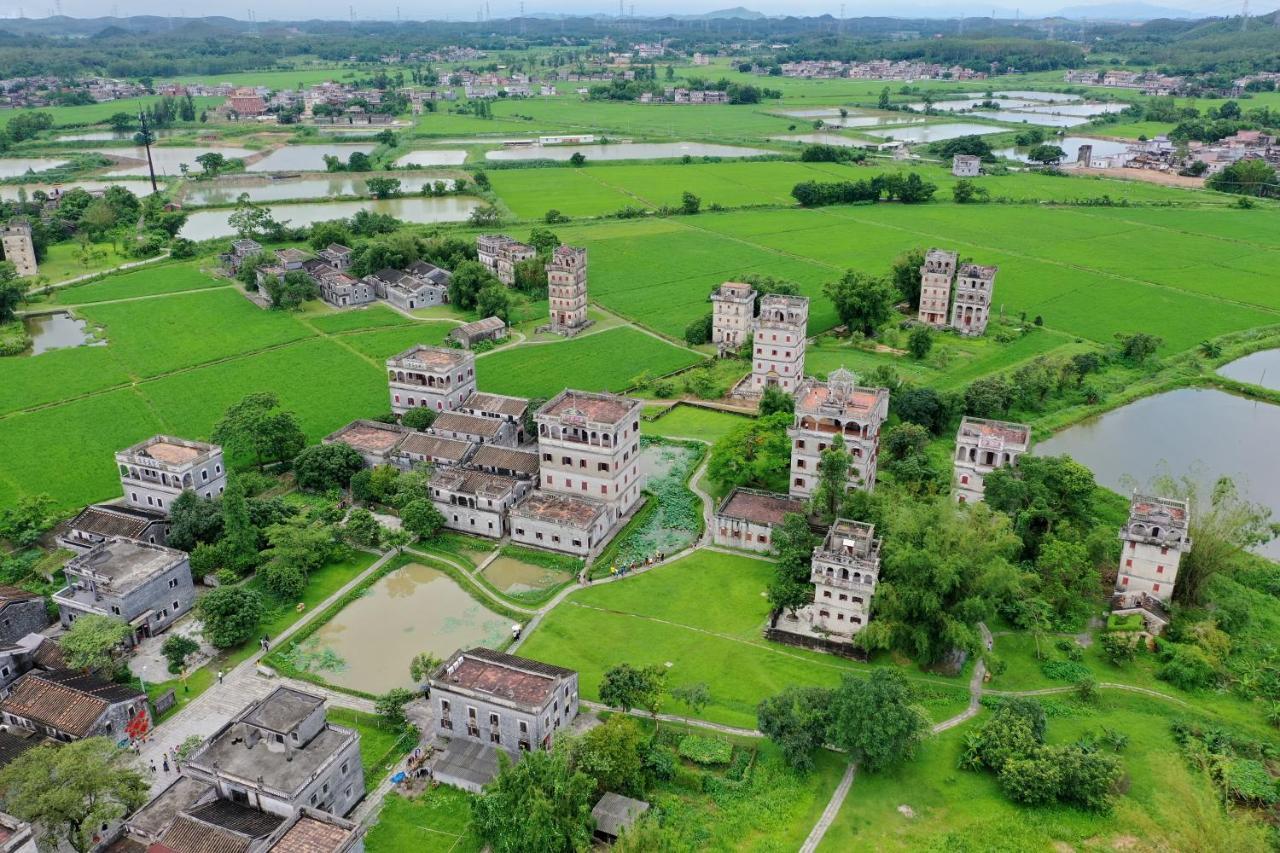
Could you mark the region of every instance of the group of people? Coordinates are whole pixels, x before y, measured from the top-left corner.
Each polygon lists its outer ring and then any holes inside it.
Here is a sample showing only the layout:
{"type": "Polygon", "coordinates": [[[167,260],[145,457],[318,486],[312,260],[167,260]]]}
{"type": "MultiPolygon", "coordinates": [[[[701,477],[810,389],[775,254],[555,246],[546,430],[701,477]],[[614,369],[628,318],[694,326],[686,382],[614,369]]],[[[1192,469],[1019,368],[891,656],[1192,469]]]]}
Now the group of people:
{"type": "MultiPolygon", "coordinates": [[[[665,560],[665,552],[660,551],[655,555],[650,555],[645,557],[643,561],[636,560],[629,563],[625,563],[620,567],[615,564],[610,567],[610,576],[616,576],[625,575],[633,571],[659,564],[665,560]]],[[[589,583],[589,575],[586,582],[589,583]]]]}
{"type": "MultiPolygon", "coordinates": [[[[172,763],[172,770],[176,773],[180,772],[180,767],[178,751],[177,747],[172,747],[162,755],[162,771],[166,774],[170,773],[172,763]]],[[[151,759],[149,768],[153,776],[159,772],[155,761],[151,759]]]]}

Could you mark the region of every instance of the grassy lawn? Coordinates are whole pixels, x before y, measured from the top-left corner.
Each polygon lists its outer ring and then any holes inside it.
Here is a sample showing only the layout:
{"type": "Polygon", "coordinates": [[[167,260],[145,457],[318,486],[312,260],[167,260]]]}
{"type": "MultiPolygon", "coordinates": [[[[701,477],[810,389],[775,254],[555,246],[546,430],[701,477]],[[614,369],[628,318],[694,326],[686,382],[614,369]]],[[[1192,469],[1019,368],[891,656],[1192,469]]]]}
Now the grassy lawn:
{"type": "Polygon", "coordinates": [[[745,416],[694,406],[677,404],[655,420],[642,421],[641,426],[642,433],[677,438],[687,438],[713,443],[735,428],[748,420],[745,416]]]}
{"type": "MultiPolygon", "coordinates": [[[[1148,700],[1165,706],[1171,712],[1189,713],[1192,707],[1198,712],[1219,716],[1233,725],[1255,730],[1265,738],[1267,732],[1261,725],[1261,710],[1258,704],[1239,699],[1231,693],[1212,691],[1192,692],[1186,691],[1156,677],[1157,661],[1154,654],[1142,651],[1134,661],[1122,666],[1113,665],[1104,656],[1100,643],[1096,642],[1084,649],[1082,663],[1096,681],[1126,684],[1149,689],[1180,699],[1183,704],[1154,699],[1148,700]]],[[[1025,634],[1013,634],[996,637],[995,652],[1007,665],[1007,670],[989,683],[992,690],[1024,690],[1069,686],[1071,682],[1052,679],[1045,675],[1041,660],[1037,658],[1034,638],[1025,634]]],[[[1065,656],[1055,645],[1061,637],[1054,635],[1040,642],[1046,661],[1064,660],[1065,656]]],[[[1108,696],[1116,696],[1119,691],[1109,691],[1108,696]]]]}
{"type": "Polygon", "coordinates": [[[1120,756],[1130,784],[1112,815],[1097,815],[1065,807],[1022,808],[1006,800],[993,775],[956,769],[965,733],[981,725],[984,716],[929,740],[917,758],[889,772],[876,775],[861,772],[820,849],[825,852],[856,849],[909,850],[1006,851],[1128,847],[1125,839],[1135,834],[1163,848],[1134,823],[1142,814],[1157,824],[1171,817],[1180,806],[1165,794],[1180,785],[1202,788],[1208,784],[1189,770],[1169,732],[1170,711],[1166,706],[1138,697],[1121,697],[1107,693],[1097,707],[1081,707],[1071,702],[1055,702],[1048,721],[1047,740],[1052,743],[1069,743],[1085,733],[1109,727],[1130,736],[1129,746],[1120,756]]]}
{"type": "MultiPolygon", "coordinates": [[[[168,689],[174,689],[178,701],[170,715],[196,698],[213,683],[218,670],[227,671],[246,660],[259,650],[257,636],[265,635],[274,639],[339,589],[370,566],[378,557],[364,552],[356,552],[349,560],[331,563],[311,573],[306,587],[301,597],[302,608],[280,604],[264,593],[269,609],[258,629],[261,633],[240,646],[222,651],[202,667],[190,673],[185,681],[179,678],[147,685],[147,693],[153,700],[168,689]]],[[[248,582],[249,587],[262,591],[255,577],[248,582]]]]}
{"type": "Polygon", "coordinates": [[[87,274],[105,270],[134,260],[119,252],[114,242],[92,243],[88,245],[88,254],[83,254],[78,243],[69,241],[51,244],[46,248],[46,257],[39,264],[39,275],[53,283],[87,274]]]}
{"type": "Polygon", "coordinates": [[[479,853],[483,845],[470,831],[470,804],[474,796],[457,788],[438,786],[411,800],[393,792],[385,799],[376,824],[369,831],[365,839],[365,848],[372,853],[400,853],[411,850],[427,853],[479,853]]]}
{"type": "Polygon", "coordinates": [[[331,723],[356,729],[360,735],[360,750],[366,791],[372,791],[386,777],[401,757],[409,752],[418,742],[416,729],[410,727],[392,727],[376,714],[371,714],[331,705],[327,711],[327,717],[331,723]]]}
{"type": "MultiPolygon", "coordinates": [[[[522,646],[519,654],[579,670],[582,695],[595,700],[604,671],[620,661],[640,665],[671,663],[668,682],[673,686],[702,682],[709,684],[712,700],[701,716],[707,720],[754,729],[756,704],[793,683],[833,686],[844,672],[868,672],[869,666],[764,641],[760,635],[769,609],[764,594],[772,567],[767,561],[703,550],[682,559],[625,581],[578,590],[548,614],[522,646]]],[[[966,704],[963,681],[920,677],[923,702],[936,720],[958,712],[966,704]]],[[[678,714],[691,714],[691,710],[672,700],[662,710],[678,714]]]]}

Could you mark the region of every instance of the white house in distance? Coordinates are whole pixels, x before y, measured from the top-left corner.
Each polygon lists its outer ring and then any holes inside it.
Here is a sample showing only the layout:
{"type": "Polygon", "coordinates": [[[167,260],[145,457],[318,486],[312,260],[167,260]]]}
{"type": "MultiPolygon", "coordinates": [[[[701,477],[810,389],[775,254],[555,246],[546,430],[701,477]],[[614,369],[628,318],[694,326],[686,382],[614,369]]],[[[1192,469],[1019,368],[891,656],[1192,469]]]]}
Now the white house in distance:
{"type": "Polygon", "coordinates": [[[981,161],[980,157],[974,155],[958,154],[953,157],[952,166],[952,175],[958,177],[965,178],[978,176],[981,172],[981,161]]]}
{"type": "Polygon", "coordinates": [[[986,475],[1003,466],[1016,466],[1018,461],[1030,448],[1031,429],[1028,425],[1003,421],[964,417],[957,433],[953,477],[953,493],[958,502],[963,503],[983,500],[986,475]]]}
{"type": "Polygon", "coordinates": [[[212,498],[224,492],[226,480],[222,448],[217,445],[162,435],[156,435],[115,454],[126,505],[167,512],[173,501],[185,490],[191,490],[203,497],[212,498]]]}
{"type": "Polygon", "coordinates": [[[387,360],[388,377],[392,411],[399,416],[413,408],[427,406],[439,411],[454,411],[476,390],[475,356],[471,351],[421,345],[416,345],[387,360]]]}
{"type": "Polygon", "coordinates": [[[921,292],[918,315],[919,322],[935,327],[941,328],[947,325],[952,281],[958,260],[957,253],[931,248],[926,254],[924,263],[920,270],[921,278],[921,292]]]}
{"type": "Polygon", "coordinates": [[[729,281],[722,284],[711,296],[713,307],[712,340],[721,354],[735,350],[743,344],[751,334],[754,324],[754,310],[757,293],[750,284],[729,281]]]}

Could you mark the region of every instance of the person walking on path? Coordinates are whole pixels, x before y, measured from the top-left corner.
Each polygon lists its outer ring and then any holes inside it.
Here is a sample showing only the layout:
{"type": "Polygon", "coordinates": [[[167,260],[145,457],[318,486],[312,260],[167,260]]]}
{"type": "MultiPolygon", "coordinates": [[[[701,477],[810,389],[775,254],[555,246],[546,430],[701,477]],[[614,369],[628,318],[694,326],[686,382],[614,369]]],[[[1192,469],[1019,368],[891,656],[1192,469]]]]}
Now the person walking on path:
{"type": "Polygon", "coordinates": [[[217,680],[219,685],[223,685],[224,672],[220,669],[217,673],[217,680]]]}
{"type": "Polygon", "coordinates": [[[163,769],[166,774],[170,771],[169,758],[167,752],[162,759],[162,765],[163,769]]]}

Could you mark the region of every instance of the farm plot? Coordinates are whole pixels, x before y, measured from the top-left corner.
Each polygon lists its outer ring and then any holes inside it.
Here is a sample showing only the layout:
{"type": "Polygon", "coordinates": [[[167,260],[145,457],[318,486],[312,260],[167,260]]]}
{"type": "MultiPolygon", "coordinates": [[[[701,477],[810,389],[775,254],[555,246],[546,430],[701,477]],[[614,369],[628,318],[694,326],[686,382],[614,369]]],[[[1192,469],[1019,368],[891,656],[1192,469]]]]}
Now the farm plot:
{"type": "MultiPolygon", "coordinates": [[[[552,206],[571,216],[604,216],[630,204],[652,208],[678,206],[685,190],[701,197],[704,208],[714,203],[726,207],[793,204],[790,191],[798,181],[862,180],[881,172],[915,172],[938,186],[937,200],[948,199],[957,180],[945,166],[915,166],[876,160],[866,167],[777,161],[631,165],[591,165],[562,174],[566,170],[530,169],[495,172],[491,177],[494,188],[512,210],[523,218],[540,217],[552,206]]],[[[1054,177],[1037,173],[1023,172],[999,176],[983,176],[969,180],[988,191],[991,197],[1028,201],[1066,202],[1107,197],[1132,203],[1147,202],[1227,206],[1231,200],[1226,195],[1137,182],[1085,176],[1054,177]]]]}
{"type": "MultiPolygon", "coordinates": [[[[751,241],[700,230],[701,219],[720,220],[719,216],[656,221],[637,221],[633,231],[612,224],[557,231],[564,241],[587,246],[590,252],[592,297],[617,313],[675,337],[682,336],[687,324],[710,311],[709,293],[718,283],[752,273],[797,280],[806,296],[818,297],[823,283],[839,276],[836,267],[813,263],[784,251],[761,247],[751,241]]],[[[821,301],[810,307],[810,330],[817,331],[835,326],[836,318],[828,303],[821,301]]]]}
{"type": "Polygon", "coordinates": [[[0,358],[0,415],[53,403],[124,384],[129,381],[129,374],[108,352],[108,347],[95,346],[52,350],[36,356],[20,356],[0,358]]]}
{"type": "Polygon", "coordinates": [[[63,405],[0,419],[0,505],[10,505],[21,495],[48,493],[62,509],[78,508],[91,501],[118,496],[120,488],[112,453],[144,438],[163,431],[163,421],[133,389],[120,389],[63,405]]]}
{"type": "Polygon", "coordinates": [[[308,337],[309,330],[287,313],[264,311],[230,290],[216,290],[207,292],[175,295],[160,299],[97,305],[80,309],[85,318],[104,327],[108,343],[106,351],[132,375],[144,378],[276,346],[308,337]]]}
{"type": "Polygon", "coordinates": [[[1116,333],[1142,330],[1162,336],[1168,351],[1184,350],[1206,337],[1277,322],[1280,316],[1274,309],[1239,304],[1249,297],[1265,299],[1266,278],[1236,269],[1167,270],[1159,255],[1164,250],[1186,258],[1198,245],[1217,246],[1221,240],[1192,233],[1165,233],[1156,228],[1106,221],[1106,215],[1121,217],[1129,212],[992,206],[977,208],[948,205],[913,207],[881,205],[831,208],[815,211],[755,211],[696,218],[696,226],[823,263],[877,272],[885,270],[896,255],[912,247],[944,246],[959,250],[963,258],[1001,266],[995,301],[1006,315],[1043,316],[1046,326],[1103,343],[1111,343],[1116,333]],[[1127,239],[1108,246],[1108,232],[1123,228],[1140,230],[1127,239]],[[1059,243],[1075,241],[1077,255],[1068,259],[1059,243]]]}
{"type": "Polygon", "coordinates": [[[361,309],[336,311],[310,315],[303,318],[305,322],[324,333],[335,333],[360,330],[409,325],[415,324],[413,320],[383,305],[375,304],[361,309]]]}
{"type": "Polygon", "coordinates": [[[89,283],[53,290],[49,296],[50,303],[61,305],[76,305],[178,292],[206,288],[231,286],[233,283],[225,279],[217,279],[201,271],[198,262],[152,265],[136,271],[117,274],[89,283]]]}
{"type": "Polygon", "coordinates": [[[624,391],[642,372],[657,377],[697,363],[703,359],[697,354],[665,342],[633,328],[622,327],[561,342],[520,346],[481,357],[477,363],[478,385],[486,391],[530,397],[551,397],[568,385],[588,391],[624,391]]]}

